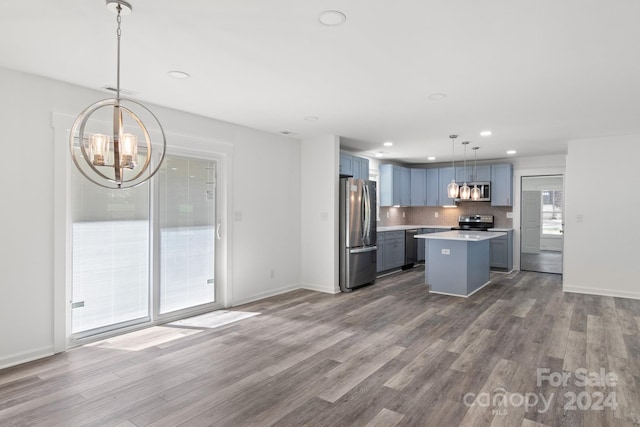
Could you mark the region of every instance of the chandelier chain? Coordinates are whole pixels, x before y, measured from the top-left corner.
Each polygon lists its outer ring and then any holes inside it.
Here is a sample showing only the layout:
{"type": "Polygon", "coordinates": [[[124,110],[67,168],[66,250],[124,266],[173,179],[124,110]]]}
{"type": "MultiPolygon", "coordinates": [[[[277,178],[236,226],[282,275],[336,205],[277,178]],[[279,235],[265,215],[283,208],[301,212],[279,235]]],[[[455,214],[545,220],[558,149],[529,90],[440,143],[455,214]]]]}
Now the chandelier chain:
{"type": "Polygon", "coordinates": [[[121,15],[122,7],[119,3],[116,8],[117,8],[117,66],[117,75],[116,94],[116,98],[119,102],[120,98],[120,51],[121,29],[121,15]]]}

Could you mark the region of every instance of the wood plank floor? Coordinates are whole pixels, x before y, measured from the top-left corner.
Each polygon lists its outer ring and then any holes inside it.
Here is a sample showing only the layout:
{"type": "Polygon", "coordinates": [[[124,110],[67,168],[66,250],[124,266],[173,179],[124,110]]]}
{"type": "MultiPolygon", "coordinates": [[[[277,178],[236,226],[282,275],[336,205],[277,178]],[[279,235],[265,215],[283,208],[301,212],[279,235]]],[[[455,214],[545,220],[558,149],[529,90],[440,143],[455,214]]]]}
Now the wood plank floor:
{"type": "Polygon", "coordinates": [[[375,285],[347,294],[330,295],[301,290],[238,307],[231,311],[261,313],[217,327],[207,327],[206,322],[155,327],[84,346],[49,358],[0,371],[0,425],[5,426],[361,426],[625,426],[640,425],[640,301],[562,293],[559,275],[522,272],[494,275],[491,284],[468,299],[429,294],[423,282],[424,269],[420,268],[382,278],[375,285]]]}

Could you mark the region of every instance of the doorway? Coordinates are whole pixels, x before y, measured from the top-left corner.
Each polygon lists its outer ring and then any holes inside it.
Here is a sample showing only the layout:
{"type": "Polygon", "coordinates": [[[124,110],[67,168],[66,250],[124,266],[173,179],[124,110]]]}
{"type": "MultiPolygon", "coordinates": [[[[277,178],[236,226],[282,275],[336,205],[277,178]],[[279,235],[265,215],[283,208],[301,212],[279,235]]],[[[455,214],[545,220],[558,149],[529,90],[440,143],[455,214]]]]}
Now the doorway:
{"type": "Polygon", "coordinates": [[[520,269],[524,271],[531,271],[558,274],[562,274],[563,250],[563,175],[549,175],[547,176],[523,176],[521,184],[521,228],[520,269]]]}

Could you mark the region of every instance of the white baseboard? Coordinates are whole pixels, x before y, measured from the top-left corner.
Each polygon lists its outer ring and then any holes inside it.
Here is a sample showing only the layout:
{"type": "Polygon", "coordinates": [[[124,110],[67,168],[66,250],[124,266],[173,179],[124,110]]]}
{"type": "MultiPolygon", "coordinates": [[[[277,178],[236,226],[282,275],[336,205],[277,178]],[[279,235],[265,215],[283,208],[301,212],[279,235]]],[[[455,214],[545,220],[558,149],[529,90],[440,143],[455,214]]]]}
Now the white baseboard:
{"type": "Polygon", "coordinates": [[[257,301],[266,298],[274,296],[295,290],[302,288],[299,284],[292,285],[276,289],[262,293],[253,295],[249,297],[239,299],[232,302],[231,307],[235,307],[241,305],[257,301]]]}
{"type": "Polygon", "coordinates": [[[587,287],[573,286],[563,284],[563,291],[568,292],[603,296],[623,298],[636,299],[640,300],[640,292],[633,292],[616,290],[608,289],[603,289],[587,287]]]}
{"type": "Polygon", "coordinates": [[[6,368],[20,364],[25,363],[42,358],[51,356],[54,354],[53,345],[18,353],[10,355],[0,357],[0,369],[6,368]]]}
{"type": "Polygon", "coordinates": [[[341,292],[340,289],[335,290],[335,287],[331,287],[323,286],[315,284],[302,283],[299,288],[319,292],[333,294],[337,294],[341,292]]]}

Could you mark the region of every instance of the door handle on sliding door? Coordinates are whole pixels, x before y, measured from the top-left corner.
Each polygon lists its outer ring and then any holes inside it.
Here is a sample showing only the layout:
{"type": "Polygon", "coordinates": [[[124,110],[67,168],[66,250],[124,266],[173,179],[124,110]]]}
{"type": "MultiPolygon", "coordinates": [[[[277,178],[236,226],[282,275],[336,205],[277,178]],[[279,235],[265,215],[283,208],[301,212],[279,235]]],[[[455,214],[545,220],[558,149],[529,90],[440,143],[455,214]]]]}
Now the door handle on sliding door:
{"type": "Polygon", "coordinates": [[[219,222],[216,227],[216,236],[218,240],[221,240],[221,236],[220,231],[221,225],[219,222]]]}

